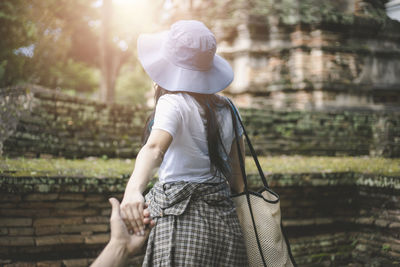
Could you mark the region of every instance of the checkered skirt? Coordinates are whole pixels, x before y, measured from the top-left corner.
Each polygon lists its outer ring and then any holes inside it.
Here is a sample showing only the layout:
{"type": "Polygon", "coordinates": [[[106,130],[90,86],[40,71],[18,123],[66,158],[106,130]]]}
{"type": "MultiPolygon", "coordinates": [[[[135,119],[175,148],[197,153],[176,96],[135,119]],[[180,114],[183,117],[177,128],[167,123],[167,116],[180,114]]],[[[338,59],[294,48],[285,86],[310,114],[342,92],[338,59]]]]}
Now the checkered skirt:
{"type": "Polygon", "coordinates": [[[145,198],[151,215],[156,222],[156,226],[151,230],[144,260],[143,266],[172,266],[176,267],[183,266],[187,267],[196,266],[221,266],[238,267],[248,266],[244,240],[234,205],[230,197],[229,187],[226,183],[214,184],[191,183],[184,182],[162,184],[157,182],[145,198]]]}

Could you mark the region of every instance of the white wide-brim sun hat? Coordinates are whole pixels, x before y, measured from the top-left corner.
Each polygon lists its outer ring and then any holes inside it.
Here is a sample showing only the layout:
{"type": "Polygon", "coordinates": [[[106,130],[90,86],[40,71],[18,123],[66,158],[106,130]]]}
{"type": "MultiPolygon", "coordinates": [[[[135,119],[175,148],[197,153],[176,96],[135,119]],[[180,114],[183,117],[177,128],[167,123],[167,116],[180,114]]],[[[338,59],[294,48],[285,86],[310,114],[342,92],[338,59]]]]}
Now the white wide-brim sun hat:
{"type": "Polygon", "coordinates": [[[137,45],[138,51],[138,57],[144,69],[153,81],[163,88],[170,91],[184,91],[205,94],[214,94],[226,88],[233,81],[234,73],[229,63],[223,58],[215,54],[216,48],[216,40],[212,32],[201,22],[193,20],[182,20],[173,24],[169,30],[153,34],[141,34],[138,39],[137,45]]]}

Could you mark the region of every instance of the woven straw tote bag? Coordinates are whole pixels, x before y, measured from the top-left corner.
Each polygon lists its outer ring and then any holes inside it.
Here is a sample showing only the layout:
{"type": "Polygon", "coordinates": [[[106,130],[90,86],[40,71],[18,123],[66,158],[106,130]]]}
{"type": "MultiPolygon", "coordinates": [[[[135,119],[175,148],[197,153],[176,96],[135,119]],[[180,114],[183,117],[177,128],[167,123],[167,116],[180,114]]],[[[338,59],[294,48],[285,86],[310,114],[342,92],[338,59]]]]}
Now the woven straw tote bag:
{"type": "Polygon", "coordinates": [[[291,252],[290,245],[284,231],[281,220],[280,201],[279,195],[272,190],[269,186],[259,163],[257,156],[235,107],[230,99],[226,99],[229,101],[231,110],[241,170],[245,188],[244,192],[231,196],[235,204],[241,227],[245,240],[249,266],[254,267],[268,266],[269,267],[288,267],[297,266],[291,252]],[[254,192],[249,190],[245,170],[243,157],[240,148],[235,116],[240,123],[248,145],[258,170],[260,178],[264,186],[260,191],[254,192]]]}

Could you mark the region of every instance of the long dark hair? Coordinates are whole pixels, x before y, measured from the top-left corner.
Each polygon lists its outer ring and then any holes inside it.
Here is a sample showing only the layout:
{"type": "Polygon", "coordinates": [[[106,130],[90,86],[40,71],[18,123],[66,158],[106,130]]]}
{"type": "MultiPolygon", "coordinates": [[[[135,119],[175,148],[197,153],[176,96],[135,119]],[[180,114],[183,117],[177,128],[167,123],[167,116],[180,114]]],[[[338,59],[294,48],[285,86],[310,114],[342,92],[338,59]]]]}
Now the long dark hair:
{"type": "MultiPolygon", "coordinates": [[[[185,93],[191,95],[200,105],[203,109],[205,114],[207,137],[209,156],[214,176],[221,174],[226,177],[231,176],[231,165],[229,161],[229,157],[222,142],[219,125],[215,111],[220,108],[229,107],[228,101],[213,94],[204,94],[181,91],[169,91],[156,84],[155,85],[155,97],[154,95],[156,106],[158,101],[158,100],[162,95],[167,94],[185,93]],[[223,155],[228,159],[224,161],[223,155]]],[[[155,114],[155,109],[148,118],[144,129],[142,138],[143,144],[145,144],[150,134],[155,114]]]]}

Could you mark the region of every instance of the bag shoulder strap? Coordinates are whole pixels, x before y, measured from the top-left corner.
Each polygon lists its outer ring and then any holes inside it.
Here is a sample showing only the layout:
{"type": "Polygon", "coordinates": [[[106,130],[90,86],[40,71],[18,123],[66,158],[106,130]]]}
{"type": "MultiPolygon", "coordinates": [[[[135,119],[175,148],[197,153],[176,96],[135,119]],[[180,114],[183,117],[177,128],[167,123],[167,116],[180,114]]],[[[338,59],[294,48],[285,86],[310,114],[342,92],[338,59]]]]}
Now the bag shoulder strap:
{"type": "MultiPolygon", "coordinates": [[[[254,217],[250,201],[250,198],[247,183],[247,179],[244,167],[244,160],[242,154],[240,150],[239,139],[237,131],[237,127],[235,117],[237,118],[239,122],[245,136],[252,155],[255,162],[257,166],[259,173],[264,185],[268,188],[267,180],[266,179],[259,163],[257,156],[248,136],[236,108],[230,99],[226,97],[230,105],[231,112],[232,116],[236,141],[239,157],[240,164],[242,172],[243,179],[245,184],[245,191],[248,205],[252,221],[258,247],[263,263],[264,267],[267,267],[264,257],[257,231],[254,217]]],[[[286,243],[289,256],[293,266],[297,267],[297,264],[292,254],[291,248],[281,220],[280,223],[281,231],[286,243]]]]}
{"type": "MultiPolygon", "coordinates": [[[[263,183],[265,187],[269,188],[268,183],[257,157],[256,153],[248,135],[246,131],[242,121],[240,117],[236,108],[231,100],[227,97],[226,98],[228,101],[235,117],[236,117],[240,124],[240,127],[242,127],[243,132],[245,136],[248,146],[252,155],[254,161],[256,165],[260,176],[263,183]]],[[[234,121],[235,133],[236,135],[237,128],[235,127],[236,121],[237,120],[232,120],[234,121]]]]}
{"type": "MultiPolygon", "coordinates": [[[[245,170],[245,165],[244,160],[239,143],[238,129],[235,117],[239,119],[240,122],[244,132],[247,140],[249,141],[248,137],[242,124],[240,118],[237,113],[237,111],[229,98],[227,98],[230,104],[230,108],[232,116],[233,125],[235,136],[239,160],[240,165],[245,188],[245,193],[248,206],[250,214],[252,220],[253,228],[257,243],[260,254],[263,264],[264,267],[268,267],[267,266],[262,249],[261,243],[259,238],[254,216],[251,204],[250,195],[248,188],[247,178],[245,170]]],[[[265,182],[267,181],[264,178],[265,182]]]]}

